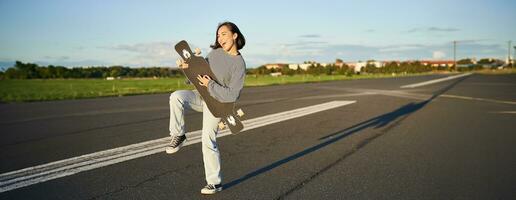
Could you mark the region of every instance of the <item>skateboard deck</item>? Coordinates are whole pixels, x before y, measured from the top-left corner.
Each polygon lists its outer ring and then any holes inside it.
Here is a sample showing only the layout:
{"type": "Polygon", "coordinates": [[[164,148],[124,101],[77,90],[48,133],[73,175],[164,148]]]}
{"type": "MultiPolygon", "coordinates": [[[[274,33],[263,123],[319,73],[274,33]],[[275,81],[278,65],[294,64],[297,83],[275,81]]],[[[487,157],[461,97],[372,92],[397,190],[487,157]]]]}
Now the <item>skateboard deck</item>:
{"type": "Polygon", "coordinates": [[[239,133],[243,129],[243,125],[240,118],[243,114],[242,109],[235,109],[235,102],[231,102],[227,103],[220,102],[210,95],[207,87],[200,85],[197,76],[202,75],[200,76],[206,75],[210,76],[213,80],[219,83],[213,73],[210,67],[208,62],[201,56],[196,56],[192,51],[190,47],[186,41],[183,40],[175,45],[175,50],[188,65],[187,69],[180,68],[183,72],[189,81],[193,84],[196,89],[200,94],[206,104],[208,108],[215,117],[220,118],[224,124],[224,125],[218,124],[220,129],[224,128],[222,127],[227,126],[233,134],[239,133]]]}

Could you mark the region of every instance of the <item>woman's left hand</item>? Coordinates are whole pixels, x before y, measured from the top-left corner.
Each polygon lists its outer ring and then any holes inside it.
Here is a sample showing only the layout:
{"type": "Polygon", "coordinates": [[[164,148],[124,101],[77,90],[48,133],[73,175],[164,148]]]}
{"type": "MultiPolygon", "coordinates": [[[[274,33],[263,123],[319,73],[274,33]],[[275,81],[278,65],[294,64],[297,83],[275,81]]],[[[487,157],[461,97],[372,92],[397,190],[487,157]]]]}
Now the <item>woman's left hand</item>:
{"type": "Polygon", "coordinates": [[[197,78],[199,80],[199,84],[202,86],[203,86],[207,87],[210,80],[212,80],[212,78],[210,76],[206,75],[200,76],[202,75],[198,75],[197,78]]]}

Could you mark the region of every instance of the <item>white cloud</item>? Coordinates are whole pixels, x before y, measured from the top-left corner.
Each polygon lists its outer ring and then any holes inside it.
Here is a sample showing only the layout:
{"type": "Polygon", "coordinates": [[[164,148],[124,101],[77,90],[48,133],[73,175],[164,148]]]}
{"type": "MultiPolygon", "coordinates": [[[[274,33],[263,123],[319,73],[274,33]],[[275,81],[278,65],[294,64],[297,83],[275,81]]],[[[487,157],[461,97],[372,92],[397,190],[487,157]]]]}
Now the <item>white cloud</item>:
{"type": "Polygon", "coordinates": [[[424,28],[418,27],[420,28],[414,28],[410,29],[407,31],[405,31],[409,33],[422,32],[456,32],[461,30],[457,28],[445,27],[430,27],[424,28]]]}
{"type": "Polygon", "coordinates": [[[432,58],[433,57],[435,59],[441,59],[446,57],[446,54],[442,51],[434,51],[433,54],[432,58]]]}
{"type": "Polygon", "coordinates": [[[148,43],[126,44],[117,45],[112,47],[107,47],[107,49],[129,52],[129,57],[123,60],[127,63],[119,63],[124,65],[141,66],[174,66],[175,60],[179,57],[173,48],[174,42],[150,42],[148,43]]]}
{"type": "Polygon", "coordinates": [[[298,37],[309,38],[319,38],[322,36],[318,34],[304,34],[306,35],[301,35],[298,37]]]}
{"type": "Polygon", "coordinates": [[[409,51],[424,48],[424,46],[422,45],[414,44],[412,45],[394,45],[383,47],[382,47],[378,50],[381,52],[394,52],[409,51]]]}

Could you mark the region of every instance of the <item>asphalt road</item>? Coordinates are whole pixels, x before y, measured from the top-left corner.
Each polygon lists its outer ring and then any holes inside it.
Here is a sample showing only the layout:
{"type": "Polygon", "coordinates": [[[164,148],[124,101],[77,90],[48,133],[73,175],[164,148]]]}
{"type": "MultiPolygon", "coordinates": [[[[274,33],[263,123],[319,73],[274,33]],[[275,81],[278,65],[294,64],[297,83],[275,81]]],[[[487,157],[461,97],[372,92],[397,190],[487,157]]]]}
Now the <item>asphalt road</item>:
{"type": "MultiPolygon", "coordinates": [[[[202,196],[199,191],[205,184],[200,143],[182,148],[177,154],[169,155],[162,152],[0,193],[0,199],[513,199],[516,195],[516,100],[516,75],[474,75],[410,89],[401,89],[400,86],[441,78],[449,75],[434,75],[399,78],[360,80],[245,88],[239,103],[245,111],[248,119],[338,100],[357,101],[352,104],[252,129],[237,135],[230,135],[217,139],[221,151],[224,191],[211,196],[202,196]]],[[[168,94],[13,104],[0,104],[0,123],[2,130],[0,144],[0,173],[4,174],[12,171],[127,145],[143,142],[168,136],[168,94]]],[[[187,130],[200,130],[202,113],[187,113],[187,130]]]]}

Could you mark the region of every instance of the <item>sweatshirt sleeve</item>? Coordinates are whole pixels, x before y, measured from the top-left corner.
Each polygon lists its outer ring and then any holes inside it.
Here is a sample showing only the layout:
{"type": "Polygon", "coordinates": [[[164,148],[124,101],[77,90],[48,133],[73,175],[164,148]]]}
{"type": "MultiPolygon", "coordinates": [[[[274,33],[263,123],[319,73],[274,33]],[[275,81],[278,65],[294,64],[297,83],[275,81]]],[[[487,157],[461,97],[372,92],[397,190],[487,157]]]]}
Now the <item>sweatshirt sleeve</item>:
{"type": "Polygon", "coordinates": [[[231,73],[231,78],[229,84],[226,86],[221,85],[215,81],[210,80],[208,84],[208,91],[212,97],[223,103],[234,102],[237,100],[244,85],[245,73],[245,65],[241,65],[235,67],[231,73]]]}

